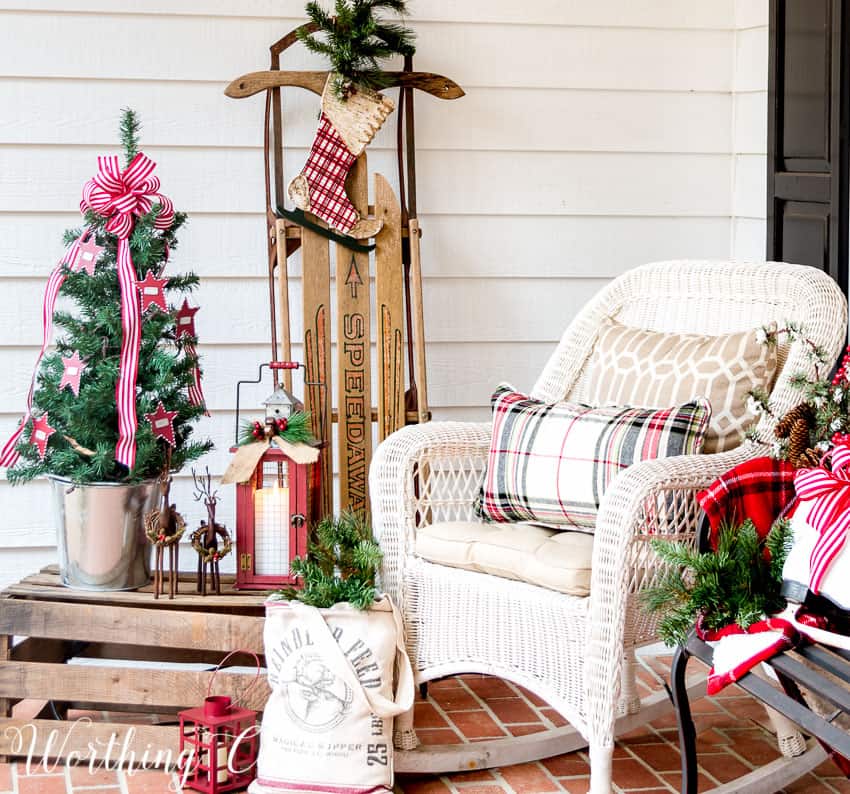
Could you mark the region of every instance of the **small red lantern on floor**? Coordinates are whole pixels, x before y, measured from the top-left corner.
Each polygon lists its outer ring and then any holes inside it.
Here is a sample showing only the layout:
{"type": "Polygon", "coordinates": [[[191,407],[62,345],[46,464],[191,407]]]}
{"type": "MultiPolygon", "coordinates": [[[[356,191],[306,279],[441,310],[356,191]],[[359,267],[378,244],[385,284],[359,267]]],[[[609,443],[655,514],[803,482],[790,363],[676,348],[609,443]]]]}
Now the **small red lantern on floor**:
{"type": "MultiPolygon", "coordinates": [[[[189,769],[181,768],[183,784],[186,788],[210,794],[244,790],[254,778],[258,751],[258,739],[257,712],[234,705],[229,696],[210,696],[215,674],[210,679],[207,696],[202,707],[189,709],[179,712],[180,728],[179,755],[182,766],[188,765],[189,769]]],[[[257,664],[257,676],[245,692],[243,698],[255,686],[260,674],[260,662],[256,654],[252,654],[257,664]]],[[[221,662],[215,672],[232,656],[243,651],[234,651],[221,662]]]]}
{"type": "MultiPolygon", "coordinates": [[[[257,441],[231,449],[236,454],[222,482],[236,482],[236,541],[238,557],[235,588],[266,590],[297,584],[290,567],[294,556],[303,556],[307,550],[308,525],[310,521],[310,495],[318,486],[319,467],[315,465],[319,457],[319,450],[315,445],[304,443],[291,443],[286,440],[287,422],[302,405],[281,386],[277,386],[273,394],[264,401],[265,420],[252,423],[252,435],[257,441]]],[[[260,382],[263,369],[294,369],[301,365],[294,362],[273,362],[261,365],[257,381],[240,381],[239,385],[260,382]]],[[[237,387],[237,438],[239,434],[239,392],[237,387]]]]}

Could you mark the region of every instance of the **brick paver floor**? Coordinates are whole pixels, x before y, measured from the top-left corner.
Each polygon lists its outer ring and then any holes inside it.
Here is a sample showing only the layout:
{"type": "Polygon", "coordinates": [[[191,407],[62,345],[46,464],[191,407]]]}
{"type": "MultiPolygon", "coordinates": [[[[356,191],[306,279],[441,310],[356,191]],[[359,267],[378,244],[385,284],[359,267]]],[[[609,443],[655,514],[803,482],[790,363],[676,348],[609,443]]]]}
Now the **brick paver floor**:
{"type": "MultiPolygon", "coordinates": [[[[468,674],[431,683],[428,700],[416,704],[416,723],[421,742],[437,744],[531,734],[564,724],[561,718],[541,701],[515,685],[489,677],[468,674]]],[[[778,757],[775,741],[766,728],[767,721],[762,707],[734,686],[714,698],[703,698],[692,703],[697,727],[702,791],[730,781],[778,757]]],[[[589,777],[587,753],[580,751],[536,762],[490,770],[426,777],[398,776],[397,791],[406,794],[545,794],[549,792],[586,793],[589,777]]],[[[679,761],[677,735],[672,715],[668,715],[621,738],[615,751],[614,788],[617,794],[666,794],[679,791],[679,761]]],[[[0,794],[164,794],[178,790],[177,780],[159,772],[101,772],[93,776],[83,769],[61,769],[29,775],[21,762],[0,766],[0,794]]],[[[812,773],[784,790],[788,794],[850,794],[849,783],[828,760],[812,773]]],[[[659,687],[670,658],[647,659],[639,677],[643,696],[659,687]]]]}

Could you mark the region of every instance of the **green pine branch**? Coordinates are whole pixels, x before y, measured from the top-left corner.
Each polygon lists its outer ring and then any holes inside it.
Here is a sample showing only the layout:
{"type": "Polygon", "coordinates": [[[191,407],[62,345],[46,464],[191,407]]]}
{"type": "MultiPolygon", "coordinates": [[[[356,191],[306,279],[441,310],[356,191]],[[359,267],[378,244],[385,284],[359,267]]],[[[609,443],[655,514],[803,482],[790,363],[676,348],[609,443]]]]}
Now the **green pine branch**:
{"type": "Polygon", "coordinates": [[[748,520],[738,526],[726,525],[720,528],[716,551],[700,554],[693,546],[656,539],[652,541],[652,547],[666,566],[654,585],[642,594],[643,603],[650,612],[659,613],[658,634],[670,646],[683,644],[699,617],[708,629],[717,629],[735,623],[745,629],[765,616],[780,611],[785,603],[780,593],[783,565],[791,544],[790,524],[783,520],[777,521],[766,538],[760,539],[754,524],[748,520]]]}
{"type": "Polygon", "coordinates": [[[336,603],[347,602],[359,609],[366,609],[374,602],[376,595],[376,577],[383,555],[373,537],[371,527],[364,514],[345,510],[338,518],[326,517],[313,528],[306,558],[295,557],[291,566],[292,573],[302,578],[301,588],[289,588],[279,591],[278,595],[288,600],[296,599],[313,606],[327,608],[336,603]]]}
{"type": "Polygon", "coordinates": [[[120,140],[125,153],[125,166],[129,164],[139,151],[139,136],[141,124],[135,111],[129,108],[123,108],[119,126],[120,140]]]}
{"type": "Polygon", "coordinates": [[[406,0],[336,0],[332,15],[317,2],[308,2],[305,9],[308,18],[317,28],[316,34],[299,31],[298,37],[308,50],[327,58],[338,77],[333,90],[341,99],[345,99],[353,88],[361,87],[376,90],[386,86],[382,63],[394,57],[413,55],[415,51],[415,35],[402,24],[376,16],[376,12],[384,11],[401,16],[407,13],[406,0]]]}

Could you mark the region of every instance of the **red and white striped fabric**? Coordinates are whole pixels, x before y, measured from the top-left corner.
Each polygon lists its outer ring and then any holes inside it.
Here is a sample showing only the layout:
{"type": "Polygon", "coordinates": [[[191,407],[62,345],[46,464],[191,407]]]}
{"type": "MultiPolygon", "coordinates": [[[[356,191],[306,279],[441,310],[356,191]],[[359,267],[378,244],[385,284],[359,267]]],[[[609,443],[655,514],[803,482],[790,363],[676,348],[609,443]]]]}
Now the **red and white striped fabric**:
{"type": "Polygon", "coordinates": [[[136,386],[141,338],[141,317],[136,272],[131,258],[129,240],[136,218],[151,212],[154,198],[160,203],[160,209],[154,224],[157,229],[168,229],[174,221],[174,213],[172,201],[159,193],[159,179],[153,174],[156,164],[140,151],[122,172],[118,156],[98,157],[98,173],[84,185],[80,211],[90,210],[109,219],[104,229],[118,237],[117,266],[121,294],[122,338],[119,365],[119,375],[116,387],[116,403],[118,411],[119,435],[115,456],[117,461],[130,469],[135,466],[137,417],[136,410],[136,386]]]}
{"type": "MultiPolygon", "coordinates": [[[[194,406],[205,405],[205,398],[203,393],[201,380],[202,374],[198,363],[199,357],[196,349],[193,343],[189,342],[185,342],[183,346],[184,351],[187,356],[194,360],[193,377],[193,382],[188,389],[188,395],[190,403],[194,406]]],[[[205,415],[209,416],[209,412],[205,410],[205,415]]]]}
{"type": "Polygon", "coordinates": [[[799,635],[793,625],[788,621],[781,618],[767,618],[751,625],[745,630],[736,624],[717,630],[707,630],[697,623],[697,634],[714,648],[712,667],[707,678],[707,695],[714,695],[730,684],[739,680],[757,665],[794,646],[799,641],[799,635]]]}
{"type": "Polygon", "coordinates": [[[811,554],[809,589],[815,594],[819,594],[829,567],[844,547],[850,526],[850,445],[843,442],[836,445],[828,455],[831,459],[831,471],[823,466],[799,470],[795,477],[795,489],[801,502],[812,502],[806,520],[820,533],[811,554]]]}
{"type": "Polygon", "coordinates": [[[349,151],[344,142],[327,117],[322,113],[308,159],[302,172],[308,182],[309,190],[310,211],[332,227],[346,233],[352,229],[359,219],[359,215],[349,200],[345,190],[345,180],[356,158],[354,154],[349,151]]]}
{"type": "Polygon", "coordinates": [[[0,451],[0,467],[13,467],[21,457],[16,448],[32,415],[33,398],[36,378],[40,363],[51,341],[53,328],[53,315],[59,291],[65,280],[65,271],[64,266],[67,262],[72,268],[79,268],[81,263],[77,262],[77,250],[80,244],[89,234],[88,229],[79,239],[70,244],[49,277],[42,302],[42,344],[35,365],[27,395],[26,408],[24,415],[19,425],[0,451]]]}

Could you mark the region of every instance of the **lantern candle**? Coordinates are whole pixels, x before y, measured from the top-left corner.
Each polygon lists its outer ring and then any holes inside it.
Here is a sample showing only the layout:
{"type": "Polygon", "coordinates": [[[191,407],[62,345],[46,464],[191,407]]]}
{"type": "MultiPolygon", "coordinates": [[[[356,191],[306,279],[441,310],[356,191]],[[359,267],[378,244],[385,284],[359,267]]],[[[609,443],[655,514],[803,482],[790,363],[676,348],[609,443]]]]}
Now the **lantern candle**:
{"type": "Polygon", "coordinates": [[[278,482],[278,476],[273,476],[273,486],[260,488],[254,493],[255,523],[255,570],[258,575],[289,574],[289,526],[290,496],[287,474],[281,474],[282,486],[278,482]]]}

